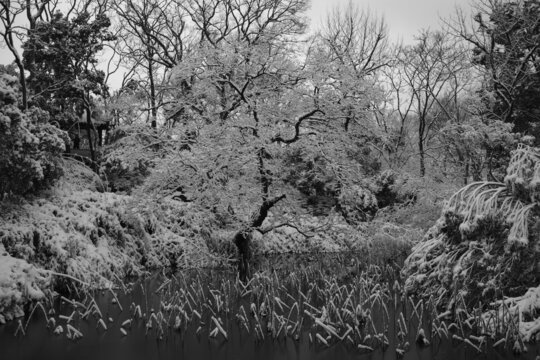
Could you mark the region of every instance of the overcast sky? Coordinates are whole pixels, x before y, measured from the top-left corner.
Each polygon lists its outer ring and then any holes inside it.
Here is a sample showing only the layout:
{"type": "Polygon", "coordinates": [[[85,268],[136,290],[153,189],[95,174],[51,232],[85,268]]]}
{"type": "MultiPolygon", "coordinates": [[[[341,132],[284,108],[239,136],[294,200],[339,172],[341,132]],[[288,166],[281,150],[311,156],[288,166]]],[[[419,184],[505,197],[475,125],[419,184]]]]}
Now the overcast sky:
{"type": "MultiPolygon", "coordinates": [[[[428,28],[435,29],[439,27],[441,17],[446,18],[453,15],[457,5],[467,11],[470,6],[470,0],[350,0],[361,8],[368,9],[372,12],[383,16],[386,21],[392,40],[402,40],[406,43],[411,43],[419,30],[428,28]]],[[[330,9],[339,4],[343,6],[347,4],[349,0],[312,0],[312,6],[309,14],[312,20],[312,27],[317,27],[321,20],[330,9]]]]}

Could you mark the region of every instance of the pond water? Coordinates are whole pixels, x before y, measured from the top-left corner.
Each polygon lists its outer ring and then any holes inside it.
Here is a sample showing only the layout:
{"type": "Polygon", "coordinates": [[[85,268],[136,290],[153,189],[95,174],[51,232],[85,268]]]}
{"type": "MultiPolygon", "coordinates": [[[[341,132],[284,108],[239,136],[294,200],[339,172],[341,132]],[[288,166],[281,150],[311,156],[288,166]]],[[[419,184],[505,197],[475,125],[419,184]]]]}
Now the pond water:
{"type": "Polygon", "coordinates": [[[386,294],[386,305],[371,299],[382,293],[375,281],[393,281],[381,271],[368,272],[358,257],[326,255],[284,259],[262,258],[256,266],[264,275],[256,274],[249,284],[239,284],[232,270],[183,271],[171,277],[157,274],[115,291],[101,291],[80,297],[77,302],[59,299],[46,312],[38,305],[31,316],[0,326],[0,359],[145,359],[229,359],[233,360],[256,359],[456,359],[535,359],[540,353],[538,347],[530,346],[526,354],[515,356],[512,351],[501,346],[494,348],[487,346],[482,354],[464,341],[432,338],[428,346],[418,346],[415,341],[420,317],[427,334],[431,333],[425,314],[414,318],[414,311],[397,301],[398,297],[386,294]],[[364,308],[348,319],[345,315],[355,308],[352,300],[360,303],[365,295],[364,308]]]}

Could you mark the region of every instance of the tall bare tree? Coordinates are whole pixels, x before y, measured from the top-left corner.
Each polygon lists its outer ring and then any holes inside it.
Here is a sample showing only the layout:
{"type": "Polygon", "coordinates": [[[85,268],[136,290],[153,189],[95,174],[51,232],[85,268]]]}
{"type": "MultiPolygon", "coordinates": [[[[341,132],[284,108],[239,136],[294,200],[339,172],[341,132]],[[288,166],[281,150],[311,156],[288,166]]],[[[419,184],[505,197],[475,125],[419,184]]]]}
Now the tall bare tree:
{"type": "Polygon", "coordinates": [[[362,9],[350,0],[345,7],[335,6],[330,14],[325,18],[322,28],[318,34],[327,48],[330,56],[328,60],[352,67],[357,74],[368,75],[388,65],[390,60],[388,36],[388,30],[384,19],[369,11],[362,9]]]}
{"type": "Polygon", "coordinates": [[[143,82],[148,82],[149,113],[151,118],[151,126],[155,128],[157,124],[157,114],[161,104],[158,87],[165,77],[167,72],[182,60],[185,50],[186,24],[184,12],[178,0],[128,0],[124,1],[113,1],[112,6],[118,17],[118,35],[121,42],[116,50],[124,61],[125,65],[134,70],[133,73],[137,73],[138,69],[143,69],[144,73],[142,77],[143,82]]]}
{"type": "Polygon", "coordinates": [[[34,29],[38,20],[42,19],[42,16],[50,14],[51,6],[54,8],[57,2],[49,0],[37,1],[5,0],[0,2],[0,25],[1,23],[0,33],[6,45],[14,57],[19,73],[19,80],[21,87],[23,108],[28,109],[28,90],[26,82],[25,68],[22,57],[18,49],[20,45],[18,42],[22,42],[28,35],[28,31],[34,29]],[[19,24],[24,24],[25,20],[29,23],[25,26],[19,24]],[[26,16],[26,19],[21,19],[22,16],[26,16]]]}
{"type": "Polygon", "coordinates": [[[467,61],[465,48],[459,44],[459,40],[451,36],[448,32],[440,31],[435,32],[429,31],[423,31],[418,37],[415,44],[404,48],[399,58],[400,66],[407,85],[406,91],[412,100],[410,113],[414,114],[417,122],[417,142],[420,170],[420,175],[424,176],[426,172],[425,160],[426,156],[426,147],[435,134],[436,129],[440,128],[442,119],[447,115],[445,101],[457,101],[457,96],[462,87],[460,73],[469,66],[467,61]],[[447,93],[453,93],[453,96],[446,96],[447,93]]]}
{"type": "Polygon", "coordinates": [[[390,58],[387,28],[383,18],[360,8],[351,1],[344,7],[336,6],[323,22],[322,28],[317,35],[317,40],[316,44],[322,52],[316,60],[320,65],[321,69],[335,88],[339,88],[343,99],[338,100],[346,114],[343,125],[347,132],[352,122],[359,118],[357,112],[362,113],[361,109],[355,108],[355,98],[366,99],[365,88],[356,85],[365,85],[366,79],[370,79],[374,86],[370,91],[377,87],[375,83],[380,71],[389,65],[390,58]]]}
{"type": "Polygon", "coordinates": [[[302,15],[307,9],[309,4],[307,0],[188,0],[182,3],[184,8],[189,15],[195,27],[198,31],[200,42],[207,42],[215,46],[223,40],[232,40],[245,42],[252,44],[270,39],[275,39],[285,36],[302,34],[306,28],[306,22],[302,15]]]}

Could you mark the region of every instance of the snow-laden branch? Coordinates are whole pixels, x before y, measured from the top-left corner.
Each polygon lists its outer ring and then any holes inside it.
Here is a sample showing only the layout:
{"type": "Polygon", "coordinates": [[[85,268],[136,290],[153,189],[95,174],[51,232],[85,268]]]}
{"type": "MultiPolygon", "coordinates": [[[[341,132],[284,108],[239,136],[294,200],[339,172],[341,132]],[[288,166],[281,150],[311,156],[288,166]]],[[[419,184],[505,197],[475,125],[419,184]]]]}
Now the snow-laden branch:
{"type": "Polygon", "coordinates": [[[315,235],[310,235],[301,230],[298,226],[295,225],[288,222],[284,222],[286,223],[282,223],[268,227],[264,229],[255,229],[259,232],[264,235],[265,234],[276,229],[283,227],[289,227],[294,229],[300,234],[307,238],[315,237],[313,236],[315,235]]]}

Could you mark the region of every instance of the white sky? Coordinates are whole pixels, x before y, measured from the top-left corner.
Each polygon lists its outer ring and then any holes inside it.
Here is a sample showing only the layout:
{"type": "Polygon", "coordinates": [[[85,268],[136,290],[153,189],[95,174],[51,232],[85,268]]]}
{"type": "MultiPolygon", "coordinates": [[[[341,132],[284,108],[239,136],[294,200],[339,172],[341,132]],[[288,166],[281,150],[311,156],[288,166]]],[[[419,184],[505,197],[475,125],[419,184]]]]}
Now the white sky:
{"type": "MultiPolygon", "coordinates": [[[[429,28],[436,29],[440,27],[441,19],[451,17],[455,12],[456,6],[463,8],[466,12],[470,7],[470,0],[350,0],[361,9],[367,9],[376,14],[384,17],[392,40],[402,40],[405,44],[413,42],[415,36],[420,30],[429,28]]],[[[337,5],[345,6],[349,0],[312,0],[312,5],[309,15],[311,17],[312,27],[317,27],[327,12],[337,5]]]]}

